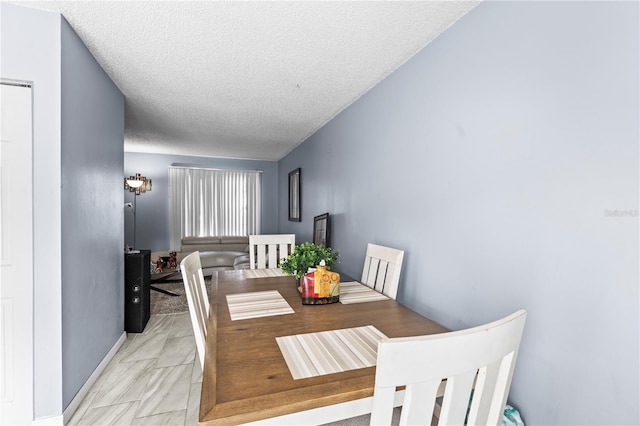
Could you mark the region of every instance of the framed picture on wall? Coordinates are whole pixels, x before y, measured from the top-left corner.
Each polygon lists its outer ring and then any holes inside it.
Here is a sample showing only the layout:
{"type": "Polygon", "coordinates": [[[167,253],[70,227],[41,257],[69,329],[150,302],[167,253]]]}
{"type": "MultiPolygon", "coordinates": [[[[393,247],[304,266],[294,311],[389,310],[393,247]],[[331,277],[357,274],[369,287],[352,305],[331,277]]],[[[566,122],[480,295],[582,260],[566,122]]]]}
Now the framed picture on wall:
{"type": "Polygon", "coordinates": [[[288,221],[301,221],[301,169],[297,168],[289,173],[289,208],[288,221]]]}
{"type": "Polygon", "coordinates": [[[329,213],[325,213],[314,217],[314,221],[313,240],[314,244],[320,245],[326,247],[328,247],[330,243],[329,240],[329,213]]]}

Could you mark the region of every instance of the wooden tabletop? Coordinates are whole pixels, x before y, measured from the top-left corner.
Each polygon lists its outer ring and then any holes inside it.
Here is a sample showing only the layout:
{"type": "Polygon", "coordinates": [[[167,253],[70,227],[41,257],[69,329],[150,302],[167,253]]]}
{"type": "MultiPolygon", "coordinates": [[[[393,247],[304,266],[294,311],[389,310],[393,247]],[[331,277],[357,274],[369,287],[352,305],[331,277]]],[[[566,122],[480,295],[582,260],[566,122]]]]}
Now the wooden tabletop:
{"type": "Polygon", "coordinates": [[[211,303],[199,418],[200,424],[238,424],[372,396],[375,376],[375,367],[361,369],[297,380],[293,379],[276,341],[276,337],[371,325],[389,337],[401,337],[446,332],[445,328],[391,300],[344,305],[340,303],[328,305],[302,305],[296,279],[291,276],[245,279],[241,271],[221,271],[212,274],[211,303]],[[294,314],[231,321],[226,299],[227,294],[252,292],[276,289],[294,310],[294,314]]]}

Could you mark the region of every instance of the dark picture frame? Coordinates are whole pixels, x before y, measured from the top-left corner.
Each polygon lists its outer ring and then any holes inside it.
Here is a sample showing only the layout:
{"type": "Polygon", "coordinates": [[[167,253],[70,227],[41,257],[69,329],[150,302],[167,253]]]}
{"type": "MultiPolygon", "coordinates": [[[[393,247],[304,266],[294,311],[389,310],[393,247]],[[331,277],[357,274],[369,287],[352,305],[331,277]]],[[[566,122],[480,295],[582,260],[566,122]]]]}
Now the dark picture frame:
{"type": "Polygon", "coordinates": [[[330,234],[329,217],[329,213],[325,213],[314,217],[314,221],[313,240],[314,244],[320,245],[325,247],[329,247],[330,243],[330,234]]]}
{"type": "Polygon", "coordinates": [[[288,220],[293,221],[301,222],[301,169],[297,168],[288,174],[289,184],[289,190],[288,201],[289,199],[288,220]]]}

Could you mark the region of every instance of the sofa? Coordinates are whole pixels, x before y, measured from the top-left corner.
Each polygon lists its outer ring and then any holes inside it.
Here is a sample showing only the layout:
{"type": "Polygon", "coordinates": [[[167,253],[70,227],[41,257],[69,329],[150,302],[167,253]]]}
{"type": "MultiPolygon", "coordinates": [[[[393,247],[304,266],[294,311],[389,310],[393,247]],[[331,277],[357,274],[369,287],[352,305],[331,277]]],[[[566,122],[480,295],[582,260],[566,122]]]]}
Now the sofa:
{"type": "MultiPolygon", "coordinates": [[[[177,251],[177,262],[179,263],[188,255],[196,251],[200,251],[200,257],[204,275],[207,276],[218,270],[250,269],[249,250],[249,236],[244,236],[196,237],[190,236],[182,238],[180,251],[177,251]]],[[[159,251],[151,253],[151,261],[155,264],[160,257],[169,257],[169,251],[159,251]]]]}

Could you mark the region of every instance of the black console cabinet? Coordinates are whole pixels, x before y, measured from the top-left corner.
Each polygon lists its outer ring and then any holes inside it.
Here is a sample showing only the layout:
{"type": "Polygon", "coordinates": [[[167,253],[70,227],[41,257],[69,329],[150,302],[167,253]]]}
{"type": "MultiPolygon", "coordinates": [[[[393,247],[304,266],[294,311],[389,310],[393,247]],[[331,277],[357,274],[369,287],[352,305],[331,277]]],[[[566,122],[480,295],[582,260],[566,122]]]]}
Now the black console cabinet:
{"type": "Polygon", "coordinates": [[[125,293],[124,310],[125,322],[124,327],[126,332],[137,333],[142,333],[150,317],[150,250],[140,250],[141,253],[125,254],[125,293]]]}

